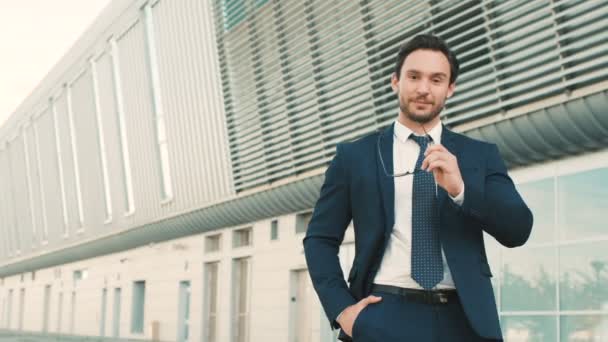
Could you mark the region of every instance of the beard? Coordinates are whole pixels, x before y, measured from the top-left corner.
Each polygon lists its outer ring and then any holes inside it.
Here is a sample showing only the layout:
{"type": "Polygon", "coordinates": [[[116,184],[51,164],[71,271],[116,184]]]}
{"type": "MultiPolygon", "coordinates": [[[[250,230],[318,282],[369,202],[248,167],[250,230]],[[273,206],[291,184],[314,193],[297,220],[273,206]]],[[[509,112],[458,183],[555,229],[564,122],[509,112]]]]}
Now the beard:
{"type": "Polygon", "coordinates": [[[413,121],[421,124],[425,124],[430,122],[437,117],[444,108],[445,100],[438,103],[433,102],[428,104],[431,108],[427,111],[423,113],[415,113],[409,109],[409,105],[415,105],[414,101],[428,102],[428,100],[422,99],[416,99],[408,100],[403,98],[399,95],[399,105],[401,112],[405,114],[407,118],[413,121]]]}

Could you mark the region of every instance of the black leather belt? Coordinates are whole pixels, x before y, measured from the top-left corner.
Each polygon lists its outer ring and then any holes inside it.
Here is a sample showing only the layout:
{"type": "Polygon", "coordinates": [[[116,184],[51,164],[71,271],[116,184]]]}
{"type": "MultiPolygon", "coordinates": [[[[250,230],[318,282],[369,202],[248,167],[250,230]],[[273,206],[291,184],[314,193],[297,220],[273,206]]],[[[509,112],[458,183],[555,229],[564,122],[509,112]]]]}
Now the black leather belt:
{"type": "Polygon", "coordinates": [[[446,304],[457,299],[457,294],[456,290],[424,290],[404,288],[394,286],[374,284],[372,288],[372,292],[382,292],[401,296],[413,301],[415,301],[427,304],[446,304]]]}

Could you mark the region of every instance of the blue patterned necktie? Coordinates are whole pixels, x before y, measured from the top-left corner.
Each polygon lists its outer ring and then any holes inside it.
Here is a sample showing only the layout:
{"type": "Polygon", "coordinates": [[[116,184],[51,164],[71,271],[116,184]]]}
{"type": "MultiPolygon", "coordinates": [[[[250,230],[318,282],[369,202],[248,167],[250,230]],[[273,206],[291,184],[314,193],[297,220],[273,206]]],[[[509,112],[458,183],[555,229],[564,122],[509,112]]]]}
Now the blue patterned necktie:
{"type": "MultiPolygon", "coordinates": [[[[412,278],[422,287],[427,290],[431,289],[443,279],[443,266],[439,235],[439,217],[435,183],[433,173],[422,171],[416,172],[413,176],[412,207],[412,235],[411,266],[412,278]]],[[[424,154],[428,145],[428,138],[416,136],[412,134],[410,137],[420,146],[420,152],[416,163],[415,170],[419,170],[425,157],[424,154]]]]}

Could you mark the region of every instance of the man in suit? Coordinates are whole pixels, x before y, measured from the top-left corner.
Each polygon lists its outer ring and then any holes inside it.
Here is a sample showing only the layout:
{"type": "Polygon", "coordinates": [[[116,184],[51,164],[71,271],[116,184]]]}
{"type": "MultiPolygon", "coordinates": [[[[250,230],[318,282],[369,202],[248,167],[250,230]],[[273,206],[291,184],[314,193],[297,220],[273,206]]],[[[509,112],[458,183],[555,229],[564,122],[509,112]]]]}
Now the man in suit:
{"type": "Polygon", "coordinates": [[[332,326],[341,329],[340,340],[365,342],[406,341],[477,341],[502,339],[483,239],[484,231],[506,247],[522,246],[529,237],[533,221],[532,214],[518,193],[494,144],[478,141],[456,133],[442,126],[439,115],[447,99],[453,95],[459,67],[456,57],[442,40],[432,35],[418,35],[399,49],[395,71],[391,77],[391,86],[399,99],[399,113],[395,122],[382,132],[372,134],[353,142],[338,144],[336,154],[325,174],[325,180],[304,240],[306,258],[313,284],[332,326]],[[355,237],[355,258],[346,284],[337,256],[345,231],[352,219],[355,237]]]}

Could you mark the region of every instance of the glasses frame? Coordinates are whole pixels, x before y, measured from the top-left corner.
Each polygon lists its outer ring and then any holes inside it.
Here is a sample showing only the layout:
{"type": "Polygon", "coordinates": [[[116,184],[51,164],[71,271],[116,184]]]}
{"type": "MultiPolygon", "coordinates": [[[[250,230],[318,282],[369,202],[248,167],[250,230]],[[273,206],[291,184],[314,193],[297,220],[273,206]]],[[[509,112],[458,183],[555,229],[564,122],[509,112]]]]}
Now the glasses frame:
{"type": "MultiPolygon", "coordinates": [[[[377,141],[377,149],[381,164],[385,174],[388,177],[394,177],[392,178],[401,177],[417,174],[417,173],[424,172],[424,170],[415,168],[413,171],[407,171],[399,173],[388,173],[383,160],[381,151],[380,146],[380,141],[382,137],[382,134],[379,134],[377,141]]],[[[427,148],[433,141],[432,139],[422,124],[421,125],[424,132],[424,136],[427,140],[427,148]]]]}

